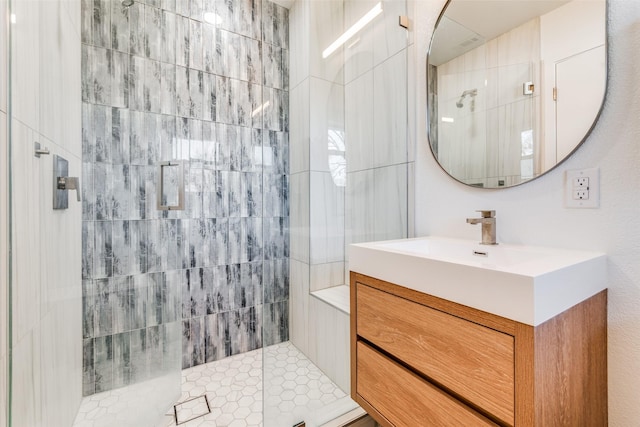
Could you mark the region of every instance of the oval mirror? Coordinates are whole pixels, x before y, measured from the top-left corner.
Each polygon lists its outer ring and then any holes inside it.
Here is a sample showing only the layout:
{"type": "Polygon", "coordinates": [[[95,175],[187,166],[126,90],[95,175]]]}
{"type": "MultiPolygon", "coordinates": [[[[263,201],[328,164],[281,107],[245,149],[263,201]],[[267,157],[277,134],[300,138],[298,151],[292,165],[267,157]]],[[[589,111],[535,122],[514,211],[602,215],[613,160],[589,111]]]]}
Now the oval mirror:
{"type": "Polygon", "coordinates": [[[535,178],[554,168],[574,151],[590,132],[600,112],[606,89],[606,0],[549,1],[545,0],[451,0],[445,7],[436,25],[428,56],[428,132],[432,153],[444,171],[460,182],[477,187],[494,188],[515,186],[535,178]]]}

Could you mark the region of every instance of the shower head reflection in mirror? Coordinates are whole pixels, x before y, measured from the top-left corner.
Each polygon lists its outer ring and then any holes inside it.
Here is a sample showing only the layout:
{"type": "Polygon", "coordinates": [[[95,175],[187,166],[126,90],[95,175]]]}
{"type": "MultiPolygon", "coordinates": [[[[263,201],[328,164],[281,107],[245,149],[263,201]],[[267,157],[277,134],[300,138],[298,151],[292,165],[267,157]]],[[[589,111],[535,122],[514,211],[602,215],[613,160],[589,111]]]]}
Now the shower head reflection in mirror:
{"type": "Polygon", "coordinates": [[[464,106],[463,101],[466,96],[475,97],[477,94],[477,89],[473,89],[471,90],[465,90],[456,104],[457,108],[461,108],[464,106]]]}

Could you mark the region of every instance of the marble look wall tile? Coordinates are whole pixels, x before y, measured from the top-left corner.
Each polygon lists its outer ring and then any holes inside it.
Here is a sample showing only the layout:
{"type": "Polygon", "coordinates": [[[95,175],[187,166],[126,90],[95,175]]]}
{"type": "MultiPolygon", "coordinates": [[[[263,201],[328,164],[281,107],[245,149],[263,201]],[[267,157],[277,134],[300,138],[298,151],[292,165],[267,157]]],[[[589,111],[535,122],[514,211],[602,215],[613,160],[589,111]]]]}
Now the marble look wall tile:
{"type": "Polygon", "coordinates": [[[349,172],[362,170],[374,167],[374,152],[373,145],[374,139],[372,122],[374,106],[373,101],[373,72],[369,71],[346,85],[345,90],[346,153],[347,159],[347,169],[349,172]]]}
{"type": "Polygon", "coordinates": [[[333,286],[344,285],[346,282],[344,274],[344,262],[334,262],[336,263],[314,264],[310,266],[310,288],[311,292],[328,288],[333,286]]]}
{"type": "MultiPolygon", "coordinates": [[[[294,2],[289,11],[290,15],[290,51],[296,53],[290,56],[291,65],[290,72],[291,70],[290,79],[291,89],[295,88],[303,81],[309,77],[309,35],[308,31],[310,20],[310,2],[294,2]]],[[[295,111],[292,107],[292,113],[295,111]]]]}
{"type": "Polygon", "coordinates": [[[308,28],[309,40],[309,61],[310,75],[316,77],[322,78],[328,81],[339,83],[343,83],[343,48],[340,48],[327,58],[322,58],[322,51],[334,41],[345,31],[344,26],[344,12],[342,3],[336,2],[315,2],[311,1],[309,5],[310,9],[309,14],[310,20],[308,28]]]}
{"type": "Polygon", "coordinates": [[[311,172],[310,181],[310,214],[310,259],[312,264],[341,261],[344,257],[344,221],[345,217],[344,206],[344,187],[339,187],[335,185],[330,173],[322,172],[311,172]]]}
{"type": "Polygon", "coordinates": [[[290,322],[290,341],[301,351],[308,355],[309,327],[309,291],[310,287],[309,283],[310,273],[308,264],[292,259],[290,261],[290,298],[289,302],[290,322]]]}
{"type": "Polygon", "coordinates": [[[353,172],[348,174],[348,185],[346,189],[345,204],[346,214],[345,227],[346,245],[375,240],[375,227],[374,223],[375,205],[375,201],[374,197],[375,193],[374,170],[370,169],[368,170],[353,172]]]}
{"type": "Polygon", "coordinates": [[[374,85],[373,97],[374,111],[373,109],[374,163],[377,167],[406,162],[407,158],[407,134],[406,127],[407,105],[406,77],[396,78],[397,75],[406,76],[407,63],[406,50],[403,50],[374,69],[373,81],[374,85]]]}
{"type": "Polygon", "coordinates": [[[345,152],[344,133],[345,129],[344,96],[344,86],[312,77],[310,83],[310,168],[314,171],[333,171],[337,166],[334,162],[337,157],[345,158],[345,152]]]}
{"type": "Polygon", "coordinates": [[[398,16],[408,15],[407,6],[406,1],[392,0],[388,0],[384,2],[383,15],[376,21],[373,31],[373,39],[374,65],[378,65],[394,55],[408,46],[408,31],[398,25],[398,16]]]}
{"type": "Polygon", "coordinates": [[[81,0],[81,28],[80,26],[81,34],[81,42],[84,44],[92,44],[93,40],[92,26],[93,24],[93,0],[81,0]]]}
{"type": "Polygon", "coordinates": [[[310,200],[310,175],[307,171],[306,173],[297,173],[291,175],[291,183],[289,196],[291,201],[290,222],[290,254],[291,258],[305,263],[309,263],[309,236],[310,200]]]}
{"type": "Polygon", "coordinates": [[[374,218],[375,240],[381,240],[398,239],[407,237],[407,164],[402,164],[394,166],[374,169],[374,182],[375,186],[374,205],[374,218]]]}

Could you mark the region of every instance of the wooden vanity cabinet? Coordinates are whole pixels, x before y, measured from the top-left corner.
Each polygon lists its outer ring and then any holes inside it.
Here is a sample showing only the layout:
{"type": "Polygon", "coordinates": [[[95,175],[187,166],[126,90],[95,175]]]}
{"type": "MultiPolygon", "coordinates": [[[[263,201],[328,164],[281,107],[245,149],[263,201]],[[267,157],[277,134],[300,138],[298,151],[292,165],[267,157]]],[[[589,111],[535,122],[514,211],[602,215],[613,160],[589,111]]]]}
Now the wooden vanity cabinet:
{"type": "Polygon", "coordinates": [[[598,427],[607,425],[607,383],[606,290],[590,298],[536,327],[524,324],[373,278],[351,272],[351,396],[383,426],[410,427],[449,426],[545,426],[598,427]]]}

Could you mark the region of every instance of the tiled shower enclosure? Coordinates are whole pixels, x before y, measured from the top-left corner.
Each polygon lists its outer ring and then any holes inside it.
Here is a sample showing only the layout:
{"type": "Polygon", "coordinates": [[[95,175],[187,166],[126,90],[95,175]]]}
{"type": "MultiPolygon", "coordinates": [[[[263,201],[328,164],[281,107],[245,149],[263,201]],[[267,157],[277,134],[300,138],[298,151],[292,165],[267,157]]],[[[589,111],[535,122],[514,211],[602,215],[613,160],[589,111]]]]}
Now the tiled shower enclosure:
{"type": "Polygon", "coordinates": [[[83,394],[88,395],[145,380],[179,363],[185,368],[288,340],[289,256],[288,149],[288,10],[266,0],[136,0],[130,8],[115,0],[82,0],[83,255],[83,394]],[[159,162],[180,160],[184,165],[186,209],[179,211],[161,211],[156,208],[159,162]],[[181,357],[169,344],[182,339],[181,357]]]}

